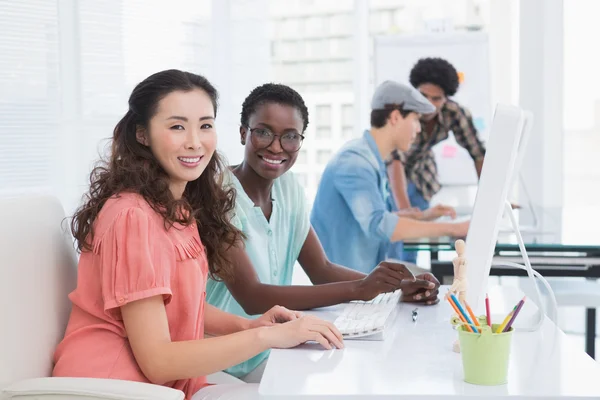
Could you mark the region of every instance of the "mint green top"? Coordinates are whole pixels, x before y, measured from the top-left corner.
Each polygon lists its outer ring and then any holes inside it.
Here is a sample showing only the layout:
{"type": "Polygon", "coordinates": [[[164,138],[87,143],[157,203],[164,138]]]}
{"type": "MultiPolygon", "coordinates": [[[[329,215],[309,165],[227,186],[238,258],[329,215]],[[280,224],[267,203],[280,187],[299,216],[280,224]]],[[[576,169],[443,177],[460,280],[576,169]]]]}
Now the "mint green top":
{"type": "MultiPolygon", "coordinates": [[[[246,235],[245,249],[262,283],[274,285],[290,285],[294,266],[310,229],[309,212],[303,189],[290,171],[274,181],[271,193],[273,207],[270,222],[266,219],[260,207],[256,206],[244,191],[242,185],[233,174],[229,172],[227,182],[232,182],[237,192],[235,215],[231,222],[246,235]]],[[[233,297],[224,283],[209,279],[207,285],[207,302],[221,310],[247,318],[251,318],[233,297]]],[[[253,358],[226,370],[230,374],[240,377],[249,373],[268,357],[269,352],[263,352],[253,358]]]]}

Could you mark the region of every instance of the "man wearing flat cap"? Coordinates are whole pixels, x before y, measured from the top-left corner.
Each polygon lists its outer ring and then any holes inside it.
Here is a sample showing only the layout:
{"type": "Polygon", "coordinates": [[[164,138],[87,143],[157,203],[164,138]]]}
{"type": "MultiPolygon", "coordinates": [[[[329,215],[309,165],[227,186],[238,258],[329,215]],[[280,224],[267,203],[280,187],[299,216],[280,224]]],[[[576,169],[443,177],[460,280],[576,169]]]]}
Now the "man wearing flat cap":
{"type": "MultiPolygon", "coordinates": [[[[421,129],[420,116],[434,112],[435,108],[422,94],[411,86],[392,81],[385,81],[376,88],[371,104],[370,130],[366,130],[362,137],[349,142],[330,160],[323,173],[311,213],[311,222],[331,262],[368,273],[386,258],[391,245],[409,239],[443,236],[465,237],[468,230],[468,222],[456,223],[424,221],[402,216],[400,212],[390,210],[388,199],[390,195],[385,161],[395,151],[407,151],[421,129]]],[[[421,296],[420,300],[430,304],[437,301],[437,292],[436,299],[421,296]]],[[[425,280],[435,279],[429,273],[425,280]]]]}

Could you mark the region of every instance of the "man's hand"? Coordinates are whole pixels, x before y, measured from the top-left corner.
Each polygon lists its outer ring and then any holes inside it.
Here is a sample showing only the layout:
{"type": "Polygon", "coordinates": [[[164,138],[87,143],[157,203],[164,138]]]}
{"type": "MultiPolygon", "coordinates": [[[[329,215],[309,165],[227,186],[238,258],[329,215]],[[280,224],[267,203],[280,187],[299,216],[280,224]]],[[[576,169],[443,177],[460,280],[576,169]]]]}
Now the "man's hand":
{"type": "Polygon", "coordinates": [[[437,205],[428,209],[423,212],[423,220],[431,221],[446,215],[452,219],[456,219],[456,211],[453,207],[444,205],[437,205]]]}
{"type": "Polygon", "coordinates": [[[392,292],[400,288],[403,282],[412,282],[415,278],[411,271],[403,263],[388,262],[384,261],[379,264],[369,275],[357,282],[357,300],[362,300],[366,301],[371,300],[381,293],[392,292]]]}
{"type": "Polygon", "coordinates": [[[404,281],[401,285],[402,294],[401,299],[402,302],[418,303],[425,305],[432,305],[436,304],[440,301],[438,297],[440,283],[431,273],[416,275],[416,281],[404,281]]]}
{"type": "Polygon", "coordinates": [[[263,326],[271,326],[279,323],[283,323],[297,319],[302,317],[302,313],[297,311],[293,311],[281,306],[274,306],[269,310],[258,318],[252,320],[251,319],[247,329],[257,328],[263,326]]]}
{"type": "Polygon", "coordinates": [[[470,224],[470,221],[462,221],[464,222],[452,223],[448,223],[450,227],[450,236],[458,238],[464,238],[467,236],[470,224]]]}

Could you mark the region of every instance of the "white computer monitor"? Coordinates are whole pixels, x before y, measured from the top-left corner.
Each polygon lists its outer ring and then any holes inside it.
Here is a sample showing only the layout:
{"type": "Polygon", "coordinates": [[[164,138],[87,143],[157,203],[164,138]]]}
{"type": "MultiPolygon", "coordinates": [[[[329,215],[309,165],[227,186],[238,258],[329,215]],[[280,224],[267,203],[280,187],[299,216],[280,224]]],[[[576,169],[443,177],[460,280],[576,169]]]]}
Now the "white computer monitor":
{"type": "Polygon", "coordinates": [[[466,243],[465,255],[467,262],[467,300],[472,308],[481,313],[484,309],[484,298],[499,229],[509,191],[514,183],[515,175],[518,168],[517,161],[521,162],[528,136],[521,147],[521,139],[525,130],[530,127],[525,124],[528,119],[524,111],[518,107],[507,105],[497,105],[494,114],[484,162],[481,174],[466,243]]]}
{"type": "Polygon", "coordinates": [[[511,185],[518,184],[518,179],[520,172],[521,167],[527,151],[527,146],[529,142],[530,137],[533,123],[533,115],[531,111],[522,110],[524,116],[524,120],[521,135],[519,140],[517,156],[514,166],[513,171],[513,176],[511,180],[511,185]]]}
{"type": "MultiPolygon", "coordinates": [[[[521,167],[526,154],[533,123],[533,114],[529,111],[523,110],[524,117],[524,121],[517,151],[517,157],[514,163],[512,177],[510,183],[510,188],[517,187],[522,180],[521,174],[521,167]]],[[[522,185],[523,193],[519,195],[519,204],[529,210],[531,216],[532,224],[528,225],[520,225],[518,229],[522,232],[535,232],[539,230],[537,212],[525,185],[522,185]]],[[[505,224],[502,224],[499,229],[500,232],[513,232],[513,228],[504,215],[505,219],[504,220],[505,224]]]]}

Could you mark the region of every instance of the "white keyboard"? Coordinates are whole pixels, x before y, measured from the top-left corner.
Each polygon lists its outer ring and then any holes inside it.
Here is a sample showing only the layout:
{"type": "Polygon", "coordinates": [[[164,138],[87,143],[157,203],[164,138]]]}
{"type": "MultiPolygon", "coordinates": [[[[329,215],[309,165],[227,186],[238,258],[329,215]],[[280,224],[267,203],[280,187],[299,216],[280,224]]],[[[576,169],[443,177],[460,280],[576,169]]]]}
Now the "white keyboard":
{"type": "Polygon", "coordinates": [[[394,310],[400,299],[401,291],[399,290],[389,293],[381,294],[372,300],[367,302],[361,301],[354,301],[346,305],[343,311],[335,320],[334,324],[340,331],[345,339],[354,339],[383,340],[385,326],[390,316],[394,310]]]}

